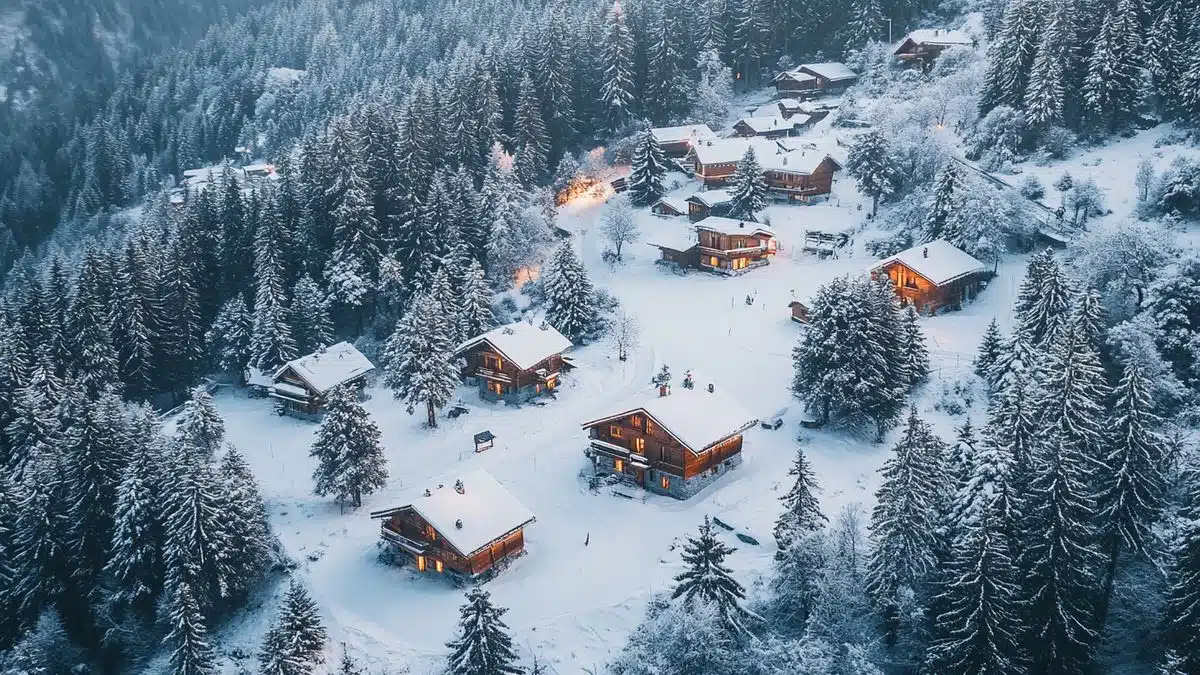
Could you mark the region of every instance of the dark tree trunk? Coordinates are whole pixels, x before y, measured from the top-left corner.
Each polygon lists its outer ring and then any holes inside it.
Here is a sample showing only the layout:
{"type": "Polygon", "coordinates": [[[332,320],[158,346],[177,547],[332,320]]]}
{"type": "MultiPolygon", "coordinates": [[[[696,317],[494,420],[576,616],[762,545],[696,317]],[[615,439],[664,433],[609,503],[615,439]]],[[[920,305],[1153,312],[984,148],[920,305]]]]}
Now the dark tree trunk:
{"type": "Polygon", "coordinates": [[[433,400],[427,400],[427,424],[429,428],[437,428],[436,411],[433,400]]]}

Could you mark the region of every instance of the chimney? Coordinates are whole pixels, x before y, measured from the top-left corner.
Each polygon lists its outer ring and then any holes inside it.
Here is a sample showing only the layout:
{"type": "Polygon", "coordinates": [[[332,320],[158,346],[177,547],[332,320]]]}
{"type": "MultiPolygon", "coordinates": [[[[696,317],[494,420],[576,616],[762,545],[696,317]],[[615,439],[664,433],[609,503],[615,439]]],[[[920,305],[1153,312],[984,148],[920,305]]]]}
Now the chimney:
{"type": "Polygon", "coordinates": [[[929,248],[925,247],[923,249],[923,258],[928,258],[928,249],[929,248]]]}
{"type": "Polygon", "coordinates": [[[465,488],[463,482],[459,478],[456,482],[454,487],[456,492],[460,494],[465,494],[465,488]]]}
{"type": "Polygon", "coordinates": [[[739,221],[738,225],[740,229],[741,228],[744,228],[744,222],[739,221]]]}
{"type": "Polygon", "coordinates": [[[456,529],[460,529],[460,531],[463,527],[463,523],[462,519],[458,519],[455,521],[455,525],[456,529]]]}
{"type": "Polygon", "coordinates": [[[667,397],[670,393],[670,388],[668,384],[661,384],[659,387],[659,397],[667,397]]]}
{"type": "Polygon", "coordinates": [[[707,384],[707,389],[709,393],[714,393],[715,389],[714,385],[711,383],[707,384]]]}

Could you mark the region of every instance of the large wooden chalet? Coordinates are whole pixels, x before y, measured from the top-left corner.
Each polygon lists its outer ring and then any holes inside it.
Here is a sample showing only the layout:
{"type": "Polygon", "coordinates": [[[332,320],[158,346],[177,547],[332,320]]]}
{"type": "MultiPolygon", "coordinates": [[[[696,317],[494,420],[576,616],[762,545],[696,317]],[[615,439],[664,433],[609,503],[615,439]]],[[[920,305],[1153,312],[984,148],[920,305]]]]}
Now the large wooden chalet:
{"type": "Polygon", "coordinates": [[[469,579],[491,574],[506,562],[522,554],[524,550],[524,527],[535,520],[534,515],[486,471],[478,470],[414,494],[401,506],[372,513],[372,518],[381,520],[381,539],[389,548],[414,564],[418,571],[444,574],[469,579]]]}
{"type": "Polygon", "coordinates": [[[803,64],[778,74],[772,81],[778,96],[797,98],[810,97],[821,94],[842,92],[857,80],[858,75],[843,63],[833,62],[803,64]]]}
{"type": "Polygon", "coordinates": [[[919,312],[931,314],[943,309],[957,309],[975,297],[992,274],[982,262],[944,240],[935,240],[906,250],[879,262],[872,267],[872,273],[886,274],[903,302],[913,304],[919,312]]]}
{"type": "Polygon", "coordinates": [[[768,227],[752,222],[714,216],[695,223],[698,237],[699,267],[704,270],[727,274],[736,274],[743,271],[768,264],[770,256],[776,254],[777,244],[774,232],[768,227]]]}
{"type": "Polygon", "coordinates": [[[963,47],[974,48],[976,41],[962,31],[941,29],[920,29],[910,33],[897,44],[893,51],[894,58],[904,63],[915,64],[926,67],[942,53],[947,49],[953,47],[963,47]]]}
{"type": "Polygon", "coordinates": [[[289,362],[277,370],[267,391],[269,395],[277,400],[281,413],[314,420],[323,412],[327,393],[337,386],[348,385],[362,390],[368,375],[375,370],[375,366],[350,343],[342,342],[289,362]]]}
{"type": "Polygon", "coordinates": [[[835,173],[842,170],[842,165],[831,153],[811,141],[801,138],[788,138],[773,140],[762,138],[736,138],[708,142],[694,147],[688,158],[695,175],[709,187],[723,187],[731,182],[739,164],[747,149],[754,148],[756,157],[762,168],[770,196],[777,199],[805,202],[831,193],[835,173]]]}
{"type": "Polygon", "coordinates": [[[682,499],[686,499],[740,463],[743,443],[742,433],[757,422],[733,397],[708,381],[689,373],[678,386],[664,385],[644,394],[641,400],[624,409],[582,424],[589,433],[589,445],[585,452],[597,474],[615,476],[651,491],[682,499]]]}
{"type": "Polygon", "coordinates": [[[498,327],[464,342],[457,348],[455,355],[464,359],[463,377],[469,382],[478,385],[481,398],[519,403],[554,391],[559,385],[559,378],[565,363],[563,353],[572,347],[571,341],[545,322],[537,325],[524,321],[498,327]]]}
{"type": "Polygon", "coordinates": [[[663,152],[664,156],[671,158],[681,158],[687,155],[691,147],[698,143],[718,138],[716,134],[705,124],[653,128],[649,131],[659,145],[663,152]]]}

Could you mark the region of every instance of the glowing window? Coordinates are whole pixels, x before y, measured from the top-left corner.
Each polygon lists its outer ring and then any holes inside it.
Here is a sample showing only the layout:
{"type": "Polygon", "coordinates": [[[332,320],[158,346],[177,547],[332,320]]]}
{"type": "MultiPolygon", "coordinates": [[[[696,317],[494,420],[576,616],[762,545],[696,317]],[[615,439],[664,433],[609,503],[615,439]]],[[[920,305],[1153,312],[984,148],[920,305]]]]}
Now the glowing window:
{"type": "Polygon", "coordinates": [[[623,473],[624,469],[624,460],[617,458],[619,459],[614,459],[614,467],[615,471],[619,473],[623,473]]]}
{"type": "Polygon", "coordinates": [[[425,556],[419,555],[417,557],[417,566],[419,571],[424,572],[426,569],[426,560],[425,556]]]}
{"type": "Polygon", "coordinates": [[[444,569],[444,563],[440,560],[435,560],[435,570],[439,573],[443,573],[444,569]]]}
{"type": "Polygon", "coordinates": [[[644,454],[645,443],[643,438],[634,438],[634,451],[640,454],[644,454]]]}
{"type": "Polygon", "coordinates": [[[621,438],[623,433],[622,429],[619,427],[614,425],[610,427],[610,436],[617,438],[621,438]]]}
{"type": "Polygon", "coordinates": [[[660,479],[660,483],[661,487],[665,490],[670,488],[670,480],[669,476],[663,475],[660,479]]]}
{"type": "Polygon", "coordinates": [[[653,433],[654,428],[652,422],[647,418],[645,425],[645,433],[649,434],[653,433]]]}

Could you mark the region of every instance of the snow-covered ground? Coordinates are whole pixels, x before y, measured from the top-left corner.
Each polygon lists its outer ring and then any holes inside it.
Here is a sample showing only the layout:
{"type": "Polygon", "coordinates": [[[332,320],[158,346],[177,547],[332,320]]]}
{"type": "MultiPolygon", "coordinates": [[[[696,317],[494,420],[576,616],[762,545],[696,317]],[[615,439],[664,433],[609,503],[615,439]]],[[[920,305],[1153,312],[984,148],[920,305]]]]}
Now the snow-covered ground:
{"type": "MultiPolygon", "coordinates": [[[[560,674],[599,672],[641,618],[650,594],[669,588],[680,566],[677,544],[706,514],[716,516],[762,543],[751,547],[721,532],[738,549],[728,562],[748,586],[768,572],[774,549],[771,531],[795,449],[801,409],[790,394],[791,352],[801,328],[790,320],[788,300],[807,297],[832,276],[868,269],[871,259],[849,255],[821,261],[798,252],[804,228],[844,229],[861,223],[860,199],[847,181],[829,202],[812,206],[773,206],[768,212],[784,246],[771,265],[731,279],[698,273],[680,276],[653,264],[659,252],[642,242],[631,246],[625,263],[613,268],[602,262],[598,220],[605,206],[592,203],[565,206],[559,218],[573,233],[593,281],[614,293],[641,324],[641,344],[623,364],[606,344],[588,345],[572,353],[579,368],[567,376],[556,401],[517,408],[483,403],[468,387],[459,391],[471,412],[432,430],[422,428],[423,415],[409,416],[385,389],[374,389],[366,405],[383,432],[391,478],[386,489],[367,498],[362,510],[341,513],[336,505],[311,494],[313,424],[275,415],[269,402],[224,389],[217,399],[231,442],[243,448],[262,484],[274,527],[323,610],[334,644],[344,643],[375,672],[395,672],[406,663],[413,673],[438,672],[464,596],[443,578],[378,563],[378,525],[367,512],[396,505],[400,495],[452,472],[487,469],[533,512],[538,520],[526,529],[527,554],[486,585],[498,603],[511,609],[506,618],[522,650],[560,674]],[[765,417],[787,406],[786,425],[776,432],[754,428],[745,435],[744,464],[685,503],[654,495],[632,499],[588,492],[584,478],[586,437],[580,423],[619,406],[643,389],[664,362],[678,378],[692,368],[740,400],[750,412],[765,417]],[[486,428],[498,437],[494,449],[474,454],[471,435],[486,428]]],[[[948,438],[954,421],[932,411],[932,400],[944,382],[966,372],[983,327],[996,314],[1005,325],[1023,264],[1015,259],[1001,265],[999,276],[977,302],[960,312],[924,320],[936,371],[919,404],[948,438]]],[[[871,504],[877,470],[889,448],[837,431],[804,432],[829,514],[849,503],[871,504]]],[[[224,646],[254,653],[267,616],[249,619],[225,631],[224,646]]],[[[643,239],[652,239],[656,228],[681,227],[687,218],[665,219],[638,212],[643,239]]],[[[689,194],[695,185],[681,184],[677,191],[689,194]]]]}

